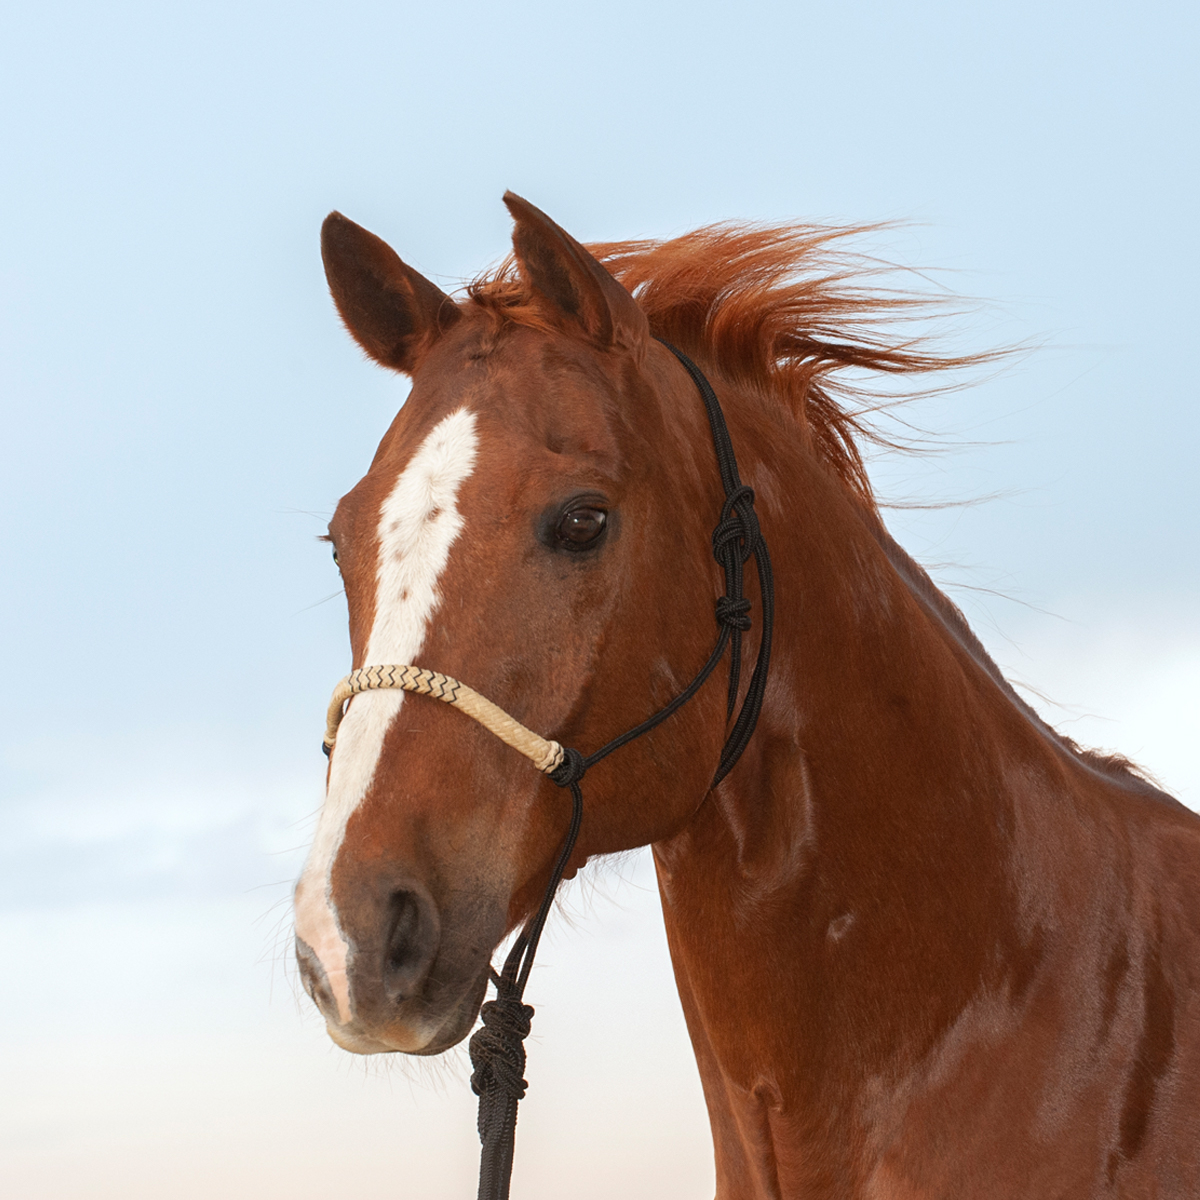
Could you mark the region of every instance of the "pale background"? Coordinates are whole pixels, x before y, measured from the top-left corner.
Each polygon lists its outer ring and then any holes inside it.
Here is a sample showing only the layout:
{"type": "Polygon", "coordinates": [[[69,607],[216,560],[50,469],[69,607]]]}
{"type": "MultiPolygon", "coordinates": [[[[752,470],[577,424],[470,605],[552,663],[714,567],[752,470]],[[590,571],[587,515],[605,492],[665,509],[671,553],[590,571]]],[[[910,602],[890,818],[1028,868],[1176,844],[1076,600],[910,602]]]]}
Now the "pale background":
{"type": "MultiPolygon", "coordinates": [[[[328,1043],[289,967],[287,899],[322,791],[319,737],[328,690],[348,665],[342,603],[321,530],[338,497],[362,474],[405,386],[362,360],[333,318],[316,252],[319,221],[334,206],[388,238],[409,261],[449,286],[506,250],[505,187],[520,191],[584,239],[670,234],[718,218],[909,221],[873,247],[991,305],[956,335],[962,349],[1025,341],[1042,347],[970,392],[914,411],[958,451],[878,466],[883,493],[898,500],[996,498],[965,508],[896,511],[892,526],[965,607],[990,649],[1064,730],[1136,757],[1193,806],[1200,804],[1200,594],[1196,486],[1198,12],[1195,3],[909,3],[411,4],[6,2],[0,27],[3,583],[0,712],[0,1192],[7,1198],[458,1198],[474,1195],[474,1111],[461,1055],[435,1072],[344,1055],[328,1043]]],[[[712,1194],[704,1111],[670,977],[648,862],[636,856],[570,893],[574,929],[558,916],[530,988],[538,1013],[519,1133],[515,1196],[682,1200],[712,1194]]]]}

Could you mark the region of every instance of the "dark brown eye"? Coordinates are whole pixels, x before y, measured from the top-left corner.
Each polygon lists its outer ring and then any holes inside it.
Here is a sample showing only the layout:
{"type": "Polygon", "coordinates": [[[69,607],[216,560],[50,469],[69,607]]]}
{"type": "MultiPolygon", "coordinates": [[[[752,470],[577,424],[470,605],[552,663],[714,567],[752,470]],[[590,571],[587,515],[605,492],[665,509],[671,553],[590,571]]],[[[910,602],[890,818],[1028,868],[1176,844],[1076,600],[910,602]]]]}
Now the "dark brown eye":
{"type": "Polygon", "coordinates": [[[604,531],[606,523],[607,513],[601,509],[589,507],[578,507],[570,510],[561,516],[555,530],[556,537],[564,547],[572,549],[583,549],[597,540],[604,531]]]}

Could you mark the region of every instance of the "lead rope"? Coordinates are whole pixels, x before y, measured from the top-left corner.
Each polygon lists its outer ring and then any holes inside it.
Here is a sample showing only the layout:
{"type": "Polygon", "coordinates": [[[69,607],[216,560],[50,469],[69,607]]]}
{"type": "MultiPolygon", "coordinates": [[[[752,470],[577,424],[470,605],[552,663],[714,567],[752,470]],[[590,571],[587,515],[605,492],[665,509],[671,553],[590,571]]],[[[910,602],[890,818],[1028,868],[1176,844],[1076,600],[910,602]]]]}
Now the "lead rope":
{"type": "Polygon", "coordinates": [[[571,819],[537,912],[517,937],[500,972],[490,972],[498,995],[481,1006],[481,1026],[470,1039],[471,1087],[479,1097],[478,1129],[482,1145],[478,1200],[509,1200],[518,1103],[526,1093],[524,1040],[530,1032],[534,1009],[522,999],[550,907],[579,835],[583,814],[580,780],[595,763],[664,722],[696,694],[730,647],[727,720],[733,720],[710,790],[734,767],[749,741],[761,711],[769,667],[774,615],[774,591],[770,558],[753,508],[754,492],[741,482],[732,444],[720,404],[708,380],[688,356],[664,341],[695,382],[706,407],[725,496],[720,519],[712,536],[713,554],[725,574],[725,594],[716,601],[715,614],[720,630],[717,643],[703,667],[687,688],[656,714],[587,756],[534,734],[488,700],[451,677],[412,666],[372,666],[356,670],[336,688],[330,707],[323,750],[330,754],[347,698],[364,690],[396,688],[431,696],[463,710],[527,757],[558,786],[571,791],[571,819]],[[743,635],[751,629],[751,602],[743,595],[744,565],[753,556],[761,593],[762,627],[758,655],[742,706],[734,721],[740,679],[743,635]]]}

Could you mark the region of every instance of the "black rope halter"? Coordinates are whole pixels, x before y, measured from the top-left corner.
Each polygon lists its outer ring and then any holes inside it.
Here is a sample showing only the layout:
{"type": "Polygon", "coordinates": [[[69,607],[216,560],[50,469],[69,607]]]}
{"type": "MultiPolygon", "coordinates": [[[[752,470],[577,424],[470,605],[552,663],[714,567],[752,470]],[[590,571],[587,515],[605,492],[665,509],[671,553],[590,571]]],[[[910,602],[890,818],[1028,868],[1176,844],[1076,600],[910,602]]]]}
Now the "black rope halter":
{"type": "Polygon", "coordinates": [[[690,358],[668,343],[663,342],[689,373],[703,399],[708,416],[725,498],[712,539],[714,556],[725,573],[725,594],[717,600],[715,615],[721,631],[709,659],[688,687],[657,713],[588,756],[566,747],[563,763],[548,776],[555,784],[572,792],[571,821],[538,909],[515,941],[499,974],[492,972],[497,998],[481,1005],[482,1027],[470,1038],[469,1051],[473,1067],[471,1086],[480,1099],[478,1125],[482,1146],[478,1200],[508,1200],[509,1196],[518,1103],[526,1092],[524,1038],[529,1035],[534,1009],[523,1002],[523,995],[548,913],[576,842],[583,818],[582,777],[595,763],[664,722],[696,694],[730,648],[727,718],[733,722],[710,787],[715,787],[735,765],[750,740],[761,710],[769,666],[774,612],[773,580],[769,555],[753,508],[754,492],[740,481],[732,443],[720,404],[708,380],[690,358]],[[761,592],[762,628],[758,655],[742,707],[733,720],[740,683],[743,635],[751,629],[751,602],[743,595],[744,565],[753,556],[761,592]]]}

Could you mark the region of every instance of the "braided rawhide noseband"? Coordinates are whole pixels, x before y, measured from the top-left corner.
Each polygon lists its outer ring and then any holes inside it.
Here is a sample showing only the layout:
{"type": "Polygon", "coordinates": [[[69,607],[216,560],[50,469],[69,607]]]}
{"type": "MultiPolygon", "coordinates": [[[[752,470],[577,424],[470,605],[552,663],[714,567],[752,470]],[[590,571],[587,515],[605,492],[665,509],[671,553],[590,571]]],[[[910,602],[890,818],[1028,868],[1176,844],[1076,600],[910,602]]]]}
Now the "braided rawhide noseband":
{"type": "Polygon", "coordinates": [[[522,725],[492,702],[459,681],[443,674],[408,665],[367,666],[354,671],[337,686],[330,702],[323,748],[328,756],[334,744],[338,728],[343,718],[345,702],[352,696],[368,690],[399,689],[433,697],[465,712],[506,743],[530,759],[539,770],[550,773],[563,762],[564,750],[557,742],[544,739],[522,725]]]}
{"type": "Polygon", "coordinates": [[[478,1200],[508,1200],[518,1104],[526,1092],[524,1040],[530,1031],[534,1009],[523,1002],[524,991],[548,913],[578,837],[583,815],[583,800],[579,784],[587,770],[609,754],[653,729],[690,701],[720,662],[728,646],[731,651],[726,716],[734,717],[740,681],[742,637],[751,627],[751,602],[743,595],[744,564],[753,556],[761,592],[762,629],[758,655],[745,698],[727,737],[711,787],[715,787],[735,765],[753,734],[762,705],[770,659],[774,604],[773,581],[769,555],[753,508],[754,492],[741,483],[730,437],[718,399],[705,376],[685,354],[664,342],[693,378],[706,407],[726,499],[712,539],[714,556],[725,573],[725,594],[715,602],[720,633],[710,657],[688,687],[652,717],[587,756],[535,734],[483,696],[450,676],[409,665],[374,665],[358,669],[339,683],[331,699],[323,748],[327,756],[332,751],[347,699],[366,690],[399,689],[436,698],[466,713],[526,757],[560,787],[569,789],[573,798],[570,823],[538,909],[514,942],[500,973],[491,972],[498,996],[481,1007],[482,1024],[469,1041],[473,1072],[470,1084],[480,1099],[478,1124],[482,1147],[478,1200]]]}

